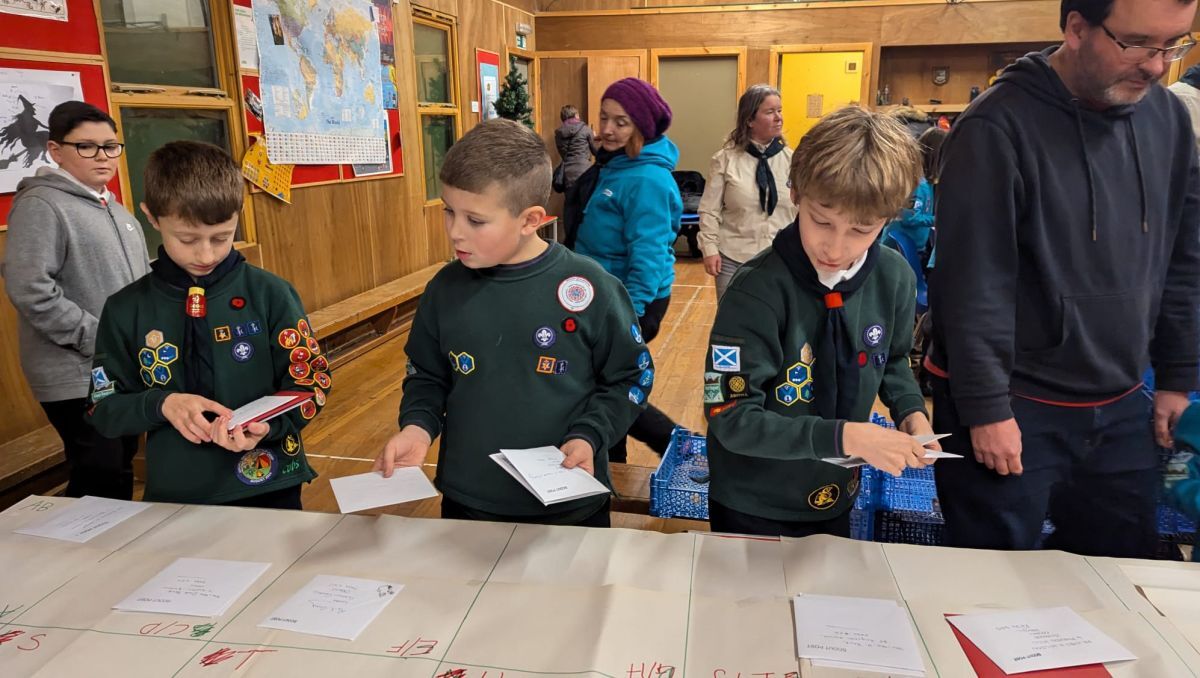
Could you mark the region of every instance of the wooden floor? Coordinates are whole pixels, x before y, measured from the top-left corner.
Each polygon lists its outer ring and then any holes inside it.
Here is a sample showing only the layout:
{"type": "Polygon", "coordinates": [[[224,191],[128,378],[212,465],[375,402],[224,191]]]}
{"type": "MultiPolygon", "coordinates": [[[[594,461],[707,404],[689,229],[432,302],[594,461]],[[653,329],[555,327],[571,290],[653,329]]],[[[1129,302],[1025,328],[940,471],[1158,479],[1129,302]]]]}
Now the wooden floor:
{"type": "MultiPolygon", "coordinates": [[[[304,432],[310,462],[321,477],[304,488],[303,499],[306,511],[338,512],[328,479],[368,471],[383,444],[396,431],[405,361],[403,349],[408,337],[405,333],[336,370],[334,388],[327,406],[304,432]]],[[[704,431],[701,382],[708,336],[717,306],[712,278],[706,275],[700,260],[680,259],[676,266],[677,274],[670,307],[658,336],[650,345],[656,366],[656,378],[651,401],[686,428],[704,431]]],[[[638,515],[614,513],[613,525],[670,531],[706,528],[706,523],[676,520],[666,521],[638,515]]],[[[440,515],[437,498],[376,512],[433,518],[440,515]]],[[[657,467],[658,457],[640,442],[630,441],[629,464],[657,467]]],[[[431,474],[437,451],[430,458],[426,471],[431,474]]]]}

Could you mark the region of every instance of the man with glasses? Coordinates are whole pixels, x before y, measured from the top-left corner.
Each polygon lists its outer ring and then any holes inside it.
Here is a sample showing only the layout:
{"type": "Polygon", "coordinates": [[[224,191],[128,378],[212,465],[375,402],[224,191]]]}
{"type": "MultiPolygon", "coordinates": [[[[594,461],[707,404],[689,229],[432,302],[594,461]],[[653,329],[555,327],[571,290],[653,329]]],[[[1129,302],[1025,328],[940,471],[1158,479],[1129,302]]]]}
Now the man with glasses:
{"type": "Polygon", "coordinates": [[[95,385],[94,400],[112,392],[112,385],[102,369],[91,370],[99,315],[108,296],[150,272],[142,227],[106,187],[115,175],[124,146],[117,139],[115,120],[99,109],[85,102],[69,101],[54,108],[49,117],[48,151],[58,168],[44,167],[19,183],[10,214],[2,271],[8,296],[18,312],[21,363],[28,382],[49,420],[63,440],[69,470],[68,497],[88,495],[132,499],[132,460],[137,448],[137,437],[115,440],[103,439],[83,419],[92,402],[88,400],[89,384],[95,385]]]}
{"type": "Polygon", "coordinates": [[[1195,44],[1190,32],[1196,9],[1195,0],[1062,0],[1063,44],[1020,59],[959,119],[945,145],[936,211],[939,255],[931,289],[936,339],[926,365],[934,375],[934,429],[955,434],[942,443],[967,459],[938,465],[937,484],[949,542],[955,546],[1006,549],[1056,548],[1089,555],[1147,557],[1155,554],[1159,456],[1154,442],[1170,448],[1174,424],[1188,403],[1187,392],[1200,388],[1200,180],[1192,129],[1182,104],[1157,83],[1172,62],[1182,58],[1195,44]],[[1153,365],[1157,390],[1151,402],[1142,391],[1142,374],[1153,365]],[[1042,542],[1043,522],[1048,516],[1056,530],[1042,542]]]}

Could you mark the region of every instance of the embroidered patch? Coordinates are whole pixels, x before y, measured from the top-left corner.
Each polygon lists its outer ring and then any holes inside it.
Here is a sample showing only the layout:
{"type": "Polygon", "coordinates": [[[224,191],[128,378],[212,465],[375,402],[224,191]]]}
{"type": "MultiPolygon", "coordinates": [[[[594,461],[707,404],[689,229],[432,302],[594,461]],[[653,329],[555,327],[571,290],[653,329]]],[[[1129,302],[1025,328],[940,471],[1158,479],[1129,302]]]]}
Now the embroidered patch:
{"type": "Polygon", "coordinates": [[[246,304],[245,298],[238,296],[234,296],[236,297],[231,298],[230,303],[231,308],[235,310],[241,310],[245,308],[246,304]]]}
{"type": "Polygon", "coordinates": [[[708,415],[710,418],[715,416],[734,407],[738,404],[738,401],[733,401],[720,405],[716,405],[709,408],[708,415]]]}
{"type": "Polygon", "coordinates": [[[90,397],[91,404],[95,404],[115,393],[115,384],[109,381],[108,385],[102,388],[93,390],[90,397]]]}
{"type": "Polygon", "coordinates": [[[246,326],[249,334],[254,335],[260,334],[262,331],[262,322],[255,320],[247,322],[246,326]]]}
{"type": "Polygon", "coordinates": [[[860,484],[860,469],[855,468],[851,478],[847,484],[847,493],[852,496],[858,491],[860,484]]]}
{"type": "Polygon", "coordinates": [[[312,337],[311,328],[308,321],[304,318],[300,318],[297,323],[297,328],[302,335],[306,337],[312,337]]]}
{"type": "Polygon", "coordinates": [[[734,373],[726,375],[724,380],[726,397],[731,400],[749,397],[748,384],[748,373],[734,373]]]}
{"type": "Polygon", "coordinates": [[[154,350],[147,348],[143,348],[139,351],[138,358],[139,362],[143,367],[148,369],[153,367],[157,361],[157,360],[154,350]]]}
{"type": "Polygon", "coordinates": [[[787,371],[787,381],[792,384],[798,387],[811,380],[811,368],[802,362],[798,362],[789,367],[787,371]]]}
{"type": "Polygon", "coordinates": [[[638,382],[641,387],[648,389],[652,387],[654,380],[654,369],[644,369],[641,374],[638,382]]]}
{"type": "Polygon", "coordinates": [[[152,387],[154,384],[152,372],[148,368],[144,368],[140,370],[140,377],[144,384],[148,387],[152,387]]]}
{"type": "Polygon", "coordinates": [[[231,340],[231,328],[227,326],[216,327],[213,331],[214,335],[214,340],[217,342],[227,342],[231,340]]]}
{"type": "Polygon", "coordinates": [[[311,378],[305,378],[301,379],[296,379],[295,384],[299,386],[310,386],[315,384],[315,380],[311,378]]]}
{"type": "Polygon", "coordinates": [[[158,364],[152,370],[152,378],[154,383],[160,385],[165,385],[170,382],[172,377],[170,369],[166,365],[158,364]]]}
{"type": "Polygon", "coordinates": [[[711,347],[711,357],[713,369],[720,372],[737,372],[741,371],[740,353],[740,347],[720,345],[713,344],[711,347]]]}
{"type": "Polygon", "coordinates": [[[792,384],[787,382],[778,385],[775,389],[775,397],[777,401],[784,405],[789,407],[795,403],[799,396],[798,388],[792,384]]]}
{"type": "Polygon", "coordinates": [[[289,359],[292,363],[306,362],[312,358],[311,352],[305,347],[300,346],[294,349],[290,352],[289,359]]]}
{"type": "Polygon", "coordinates": [[[568,333],[573,333],[577,331],[578,325],[576,319],[568,317],[562,321],[561,326],[563,330],[568,333]]]}
{"type": "Polygon", "coordinates": [[[825,510],[830,508],[835,505],[840,495],[840,488],[835,484],[828,484],[813,491],[808,497],[808,504],[813,508],[817,510],[825,510]]]}
{"type": "Polygon", "coordinates": [[[299,470],[301,465],[299,461],[294,460],[287,464],[284,468],[280,474],[285,476],[295,472],[299,470]]]}
{"type": "Polygon", "coordinates": [[[319,372],[314,375],[315,383],[321,387],[327,390],[331,388],[331,378],[326,372],[319,372]]]}
{"type": "Polygon", "coordinates": [[[317,412],[317,405],[312,401],[305,401],[300,407],[300,412],[302,417],[307,420],[313,419],[317,412]]]}
{"type": "Polygon", "coordinates": [[[548,348],[554,345],[556,341],[556,334],[553,329],[547,326],[543,326],[536,329],[533,335],[534,344],[540,348],[548,348]]]}
{"type": "Polygon", "coordinates": [[[724,397],[721,386],[722,374],[715,372],[705,372],[704,377],[703,402],[705,405],[724,403],[724,397]]]}
{"type": "Polygon", "coordinates": [[[302,338],[298,331],[294,329],[288,328],[281,331],[278,336],[278,343],[284,348],[290,350],[300,345],[302,338]]]}
{"type": "Polygon", "coordinates": [[[573,312],[580,312],[586,309],[593,301],[595,294],[594,288],[591,282],[582,276],[572,276],[563,280],[558,287],[557,294],[560,304],[567,310],[573,312]]]}
{"type": "Polygon", "coordinates": [[[633,404],[640,405],[644,403],[646,398],[645,393],[639,386],[631,386],[628,392],[628,398],[633,404]]]}
{"type": "Polygon", "coordinates": [[[871,356],[872,363],[875,367],[880,368],[885,367],[887,363],[888,357],[886,353],[876,353],[871,356]]]}
{"type": "Polygon", "coordinates": [[[233,358],[238,362],[244,363],[249,361],[253,356],[255,351],[253,346],[250,342],[244,341],[240,341],[233,345],[231,352],[233,358]]]}
{"type": "Polygon", "coordinates": [[[178,349],[173,343],[165,343],[158,347],[155,353],[158,361],[166,366],[176,361],[178,357],[178,349]]]}
{"type": "Polygon", "coordinates": [[[631,335],[635,342],[639,344],[645,343],[642,332],[638,323],[634,322],[631,327],[631,335]]]}
{"type": "Polygon", "coordinates": [[[314,400],[319,407],[323,407],[326,403],[326,395],[324,391],[319,387],[314,387],[314,400]]]}
{"type": "Polygon", "coordinates": [[[537,359],[535,370],[537,373],[546,374],[553,374],[557,360],[555,358],[543,356],[537,359]]]}
{"type": "Polygon", "coordinates": [[[328,360],[323,356],[318,356],[311,361],[312,369],[316,372],[323,372],[328,371],[328,360]]]}
{"type": "Polygon", "coordinates": [[[651,364],[651,357],[649,351],[644,350],[639,354],[637,364],[639,369],[647,369],[651,364]]]}
{"type": "Polygon", "coordinates": [[[454,370],[464,375],[470,374],[475,368],[475,359],[467,352],[459,353],[450,352],[450,358],[454,370]]]}
{"type": "Polygon", "coordinates": [[[235,338],[243,338],[249,335],[249,332],[245,324],[239,323],[232,326],[233,334],[235,338]]]}
{"type": "Polygon", "coordinates": [[[288,434],[284,439],[282,447],[284,452],[289,456],[293,456],[297,454],[300,448],[300,444],[297,438],[294,434],[288,434]]]}
{"type": "Polygon", "coordinates": [[[288,371],[292,379],[302,379],[308,377],[311,372],[311,369],[308,363],[300,362],[290,364],[288,371]]]}
{"type": "Polygon", "coordinates": [[[164,336],[162,332],[158,330],[152,330],[145,335],[145,345],[151,349],[155,349],[164,342],[164,336]]]}
{"type": "Polygon", "coordinates": [[[92,385],[95,390],[99,390],[104,389],[112,385],[112,381],[108,377],[103,366],[92,368],[91,373],[92,385]]]}
{"type": "Polygon", "coordinates": [[[868,354],[865,352],[858,352],[857,360],[859,367],[865,367],[868,363],[868,354]]]}
{"type": "Polygon", "coordinates": [[[410,359],[406,360],[405,371],[407,376],[411,376],[417,374],[417,370],[410,359]]]}
{"type": "Polygon", "coordinates": [[[885,332],[882,324],[872,324],[865,329],[863,333],[863,342],[869,347],[873,348],[879,346],[884,337],[885,332]]]}
{"type": "Polygon", "coordinates": [[[568,361],[564,359],[558,359],[555,364],[554,373],[557,375],[565,374],[568,370],[568,361]]]}
{"type": "Polygon", "coordinates": [[[314,355],[319,355],[321,351],[318,341],[314,337],[309,337],[305,340],[305,344],[314,355]]]}
{"type": "Polygon", "coordinates": [[[811,382],[801,386],[799,393],[799,397],[802,402],[809,403],[813,401],[815,396],[813,384],[811,382]]]}
{"type": "Polygon", "coordinates": [[[268,450],[256,449],[245,452],[238,462],[236,468],[238,479],[248,485],[259,485],[266,482],[272,478],[276,469],[275,456],[268,450]]]}
{"type": "Polygon", "coordinates": [[[810,365],[812,365],[814,361],[814,353],[810,344],[806,342],[801,348],[800,357],[801,362],[810,365]]]}

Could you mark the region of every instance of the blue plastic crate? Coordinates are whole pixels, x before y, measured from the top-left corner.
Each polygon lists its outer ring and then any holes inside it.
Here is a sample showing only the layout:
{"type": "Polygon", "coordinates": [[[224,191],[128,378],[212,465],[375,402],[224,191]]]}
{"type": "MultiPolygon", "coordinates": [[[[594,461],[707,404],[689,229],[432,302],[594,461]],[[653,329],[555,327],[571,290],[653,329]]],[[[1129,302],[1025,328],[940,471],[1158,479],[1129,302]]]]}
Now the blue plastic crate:
{"type": "Polygon", "coordinates": [[[944,542],[944,523],[939,513],[928,513],[913,511],[895,511],[883,510],[876,513],[875,524],[875,541],[886,543],[900,543],[937,546],[944,542]]]}
{"type": "Polygon", "coordinates": [[[650,514],[658,517],[669,518],[673,517],[705,520],[709,518],[708,495],[708,463],[705,437],[691,432],[681,427],[676,427],[672,434],[672,439],[657,469],[652,473],[650,481],[650,514]],[[705,482],[699,482],[693,478],[704,478],[705,482]]]}
{"type": "Polygon", "coordinates": [[[865,541],[874,541],[875,533],[874,527],[875,515],[874,510],[855,508],[851,510],[850,519],[850,538],[865,541]]]}

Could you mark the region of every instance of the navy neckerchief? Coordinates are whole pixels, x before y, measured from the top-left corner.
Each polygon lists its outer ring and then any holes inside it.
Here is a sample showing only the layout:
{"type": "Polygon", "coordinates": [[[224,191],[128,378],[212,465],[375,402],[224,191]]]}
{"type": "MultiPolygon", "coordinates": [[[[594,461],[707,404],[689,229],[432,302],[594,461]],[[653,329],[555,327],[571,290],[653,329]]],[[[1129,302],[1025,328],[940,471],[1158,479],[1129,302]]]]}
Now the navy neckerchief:
{"type": "Polygon", "coordinates": [[[188,392],[211,399],[215,397],[214,389],[212,340],[207,317],[196,318],[186,315],[185,308],[187,293],[190,287],[211,288],[244,262],[244,257],[235,249],[208,275],[195,279],[168,256],[164,248],[159,246],[157,260],[151,264],[152,274],[170,286],[178,289],[184,294],[185,302],[180,304],[179,312],[185,314],[185,334],[180,351],[184,365],[185,383],[188,392]]]}
{"type": "Polygon", "coordinates": [[[778,203],[778,197],[777,186],[768,162],[770,158],[785,149],[786,145],[780,138],[776,137],[761,151],[753,142],[749,142],[745,150],[752,156],[758,159],[756,170],[756,181],[759,193],[760,206],[768,216],[772,215],[778,203]]]}
{"type": "Polygon", "coordinates": [[[861,268],[855,276],[838,284],[831,290],[823,284],[804,249],[800,240],[798,221],[794,221],[775,236],[772,245],[803,289],[823,300],[826,311],[822,334],[815,348],[814,369],[823,371],[823,378],[814,380],[816,406],[820,417],[828,419],[847,419],[851,416],[859,395],[859,372],[861,368],[855,344],[855,334],[850,329],[844,306],[845,301],[859,289],[872,272],[877,262],[880,247],[877,241],[871,245],[861,268]]]}

